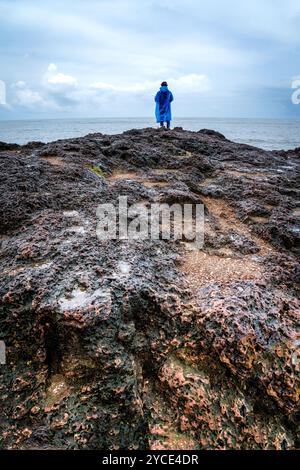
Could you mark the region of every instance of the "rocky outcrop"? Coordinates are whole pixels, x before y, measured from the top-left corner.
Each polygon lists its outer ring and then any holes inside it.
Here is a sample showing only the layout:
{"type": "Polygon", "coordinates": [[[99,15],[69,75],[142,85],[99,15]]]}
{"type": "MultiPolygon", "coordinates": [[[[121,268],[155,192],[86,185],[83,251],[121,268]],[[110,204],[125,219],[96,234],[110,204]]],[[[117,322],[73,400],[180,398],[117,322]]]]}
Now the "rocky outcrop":
{"type": "Polygon", "coordinates": [[[91,134],[83,138],[57,141],[52,143],[0,148],[1,297],[0,338],[6,343],[7,363],[0,366],[0,420],[2,448],[41,449],[291,449],[299,447],[299,307],[298,303],[300,207],[299,178],[299,152],[270,152],[228,141],[221,134],[206,130],[194,133],[177,128],[171,132],[149,129],[127,131],[120,135],[91,134]],[[96,209],[99,203],[116,202],[120,195],[127,196],[129,203],[194,202],[203,203],[205,208],[205,242],[200,251],[187,241],[99,241],[96,235],[96,209]]]}

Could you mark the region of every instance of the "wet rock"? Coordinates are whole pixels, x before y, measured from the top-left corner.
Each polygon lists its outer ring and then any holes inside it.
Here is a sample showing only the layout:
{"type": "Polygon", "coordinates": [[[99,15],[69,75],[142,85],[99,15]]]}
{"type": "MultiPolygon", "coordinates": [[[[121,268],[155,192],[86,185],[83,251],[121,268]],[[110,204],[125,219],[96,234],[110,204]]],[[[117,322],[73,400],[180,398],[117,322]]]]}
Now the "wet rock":
{"type": "Polygon", "coordinates": [[[69,449],[293,449],[299,446],[299,263],[298,259],[300,228],[299,151],[268,152],[252,147],[233,143],[214,131],[191,132],[176,128],[170,132],[151,129],[133,130],[109,137],[99,133],[76,139],[62,140],[48,144],[32,143],[22,146],[0,143],[0,223],[1,231],[0,338],[6,342],[7,362],[0,370],[0,427],[2,448],[69,449]],[[204,247],[200,251],[186,240],[176,242],[160,240],[100,241],[96,235],[96,210],[99,203],[117,203],[120,195],[127,196],[130,204],[141,202],[147,215],[151,203],[204,203],[205,222],[204,247]]]}
{"type": "Polygon", "coordinates": [[[47,145],[43,142],[37,141],[30,141],[32,142],[28,142],[25,146],[24,144],[23,148],[26,149],[30,150],[40,148],[44,146],[45,145],[47,145]]]}
{"type": "Polygon", "coordinates": [[[0,141],[0,149],[1,153],[3,151],[18,150],[18,149],[20,146],[18,144],[8,143],[0,141]]]}
{"type": "Polygon", "coordinates": [[[204,134],[208,136],[212,136],[212,137],[221,139],[222,140],[226,140],[226,137],[222,134],[213,130],[207,129],[200,129],[202,130],[198,131],[199,133],[204,134]]]}

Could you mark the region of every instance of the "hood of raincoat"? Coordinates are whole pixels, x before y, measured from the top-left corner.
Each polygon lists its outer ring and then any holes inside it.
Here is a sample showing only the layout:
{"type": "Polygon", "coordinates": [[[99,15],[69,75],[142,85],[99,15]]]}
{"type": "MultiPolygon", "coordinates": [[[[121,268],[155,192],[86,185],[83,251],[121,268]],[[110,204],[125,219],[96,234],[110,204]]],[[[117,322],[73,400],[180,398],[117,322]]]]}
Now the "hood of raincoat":
{"type": "Polygon", "coordinates": [[[160,89],[160,91],[165,92],[169,91],[167,86],[161,86],[160,89]]]}

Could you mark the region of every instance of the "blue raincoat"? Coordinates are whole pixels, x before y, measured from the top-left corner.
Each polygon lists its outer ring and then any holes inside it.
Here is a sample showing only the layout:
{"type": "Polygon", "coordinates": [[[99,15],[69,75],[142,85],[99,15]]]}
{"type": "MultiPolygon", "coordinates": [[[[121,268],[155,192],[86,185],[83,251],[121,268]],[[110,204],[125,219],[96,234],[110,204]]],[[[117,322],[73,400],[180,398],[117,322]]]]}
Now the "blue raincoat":
{"type": "Polygon", "coordinates": [[[155,115],[156,113],[156,119],[158,123],[160,122],[164,122],[171,121],[172,117],[171,116],[171,103],[174,99],[172,93],[169,91],[167,86],[162,86],[155,96],[156,108],[155,115]]]}

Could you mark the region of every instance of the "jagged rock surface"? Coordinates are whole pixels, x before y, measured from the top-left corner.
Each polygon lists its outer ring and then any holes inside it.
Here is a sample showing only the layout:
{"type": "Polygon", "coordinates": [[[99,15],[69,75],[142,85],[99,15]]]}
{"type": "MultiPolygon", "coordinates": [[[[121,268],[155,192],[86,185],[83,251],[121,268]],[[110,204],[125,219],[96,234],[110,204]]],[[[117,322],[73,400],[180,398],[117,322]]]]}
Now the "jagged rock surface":
{"type": "Polygon", "coordinates": [[[298,263],[300,222],[299,162],[300,150],[267,152],[247,145],[239,145],[212,131],[189,132],[179,129],[169,132],[150,129],[134,130],[112,136],[98,134],[46,144],[30,143],[25,146],[0,145],[1,300],[0,333],[7,346],[7,364],[0,366],[0,420],[2,448],[115,449],[293,449],[299,447],[299,267],[298,263]],[[195,250],[188,242],[146,241],[99,241],[96,235],[96,209],[99,203],[116,202],[119,195],[127,195],[129,203],[178,202],[197,202],[205,205],[205,242],[203,250],[195,250]]]}

